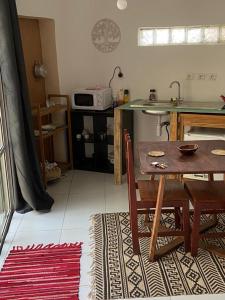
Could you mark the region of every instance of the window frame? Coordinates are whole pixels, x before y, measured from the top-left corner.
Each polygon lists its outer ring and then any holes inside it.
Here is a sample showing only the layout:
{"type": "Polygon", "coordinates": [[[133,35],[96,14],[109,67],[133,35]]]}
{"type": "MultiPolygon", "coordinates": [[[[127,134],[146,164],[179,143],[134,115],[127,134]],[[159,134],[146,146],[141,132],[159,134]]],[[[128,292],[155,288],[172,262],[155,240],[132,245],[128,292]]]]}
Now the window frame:
{"type": "Polygon", "coordinates": [[[13,163],[12,156],[10,139],[9,135],[8,122],[6,115],[6,101],[4,93],[4,87],[2,81],[1,67],[0,70],[0,132],[1,138],[0,161],[0,174],[1,172],[0,180],[2,179],[1,186],[2,184],[2,191],[4,199],[2,205],[3,208],[5,208],[4,214],[1,222],[0,223],[0,254],[2,249],[4,242],[6,236],[9,228],[13,213],[14,209],[13,204],[13,199],[15,199],[15,195],[13,171],[13,163]]]}
{"type": "Polygon", "coordinates": [[[144,47],[165,46],[175,46],[173,45],[182,46],[187,46],[192,45],[190,46],[197,45],[195,46],[212,45],[224,45],[225,43],[225,35],[223,40],[222,38],[222,30],[224,30],[225,32],[225,24],[221,25],[215,24],[217,25],[202,25],[182,26],[152,27],[139,27],[138,30],[138,47],[144,47]],[[218,28],[218,40],[215,42],[209,42],[204,40],[204,35],[205,37],[204,30],[208,28],[218,28]],[[201,29],[201,41],[199,42],[193,43],[189,43],[188,40],[188,30],[191,29],[195,29],[193,28],[200,29],[201,29]],[[181,43],[176,43],[172,42],[172,30],[174,30],[175,29],[184,29],[185,31],[185,41],[181,43]],[[161,43],[156,43],[156,31],[160,29],[167,29],[169,30],[168,43],[164,43],[160,44],[161,43]],[[149,43],[143,44],[141,35],[143,30],[152,30],[153,32],[153,43],[149,43]]]}

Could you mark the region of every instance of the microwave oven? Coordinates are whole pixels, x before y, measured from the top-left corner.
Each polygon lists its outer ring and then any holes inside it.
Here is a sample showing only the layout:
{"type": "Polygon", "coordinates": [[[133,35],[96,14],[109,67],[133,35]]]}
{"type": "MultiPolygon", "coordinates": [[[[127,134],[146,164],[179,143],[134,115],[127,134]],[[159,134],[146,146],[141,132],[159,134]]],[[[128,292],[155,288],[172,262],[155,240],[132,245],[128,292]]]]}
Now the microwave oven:
{"type": "Polygon", "coordinates": [[[112,106],[112,92],[111,88],[94,89],[90,89],[86,88],[88,89],[79,89],[74,91],[71,98],[72,100],[72,109],[76,109],[95,110],[104,110],[112,106]]]}

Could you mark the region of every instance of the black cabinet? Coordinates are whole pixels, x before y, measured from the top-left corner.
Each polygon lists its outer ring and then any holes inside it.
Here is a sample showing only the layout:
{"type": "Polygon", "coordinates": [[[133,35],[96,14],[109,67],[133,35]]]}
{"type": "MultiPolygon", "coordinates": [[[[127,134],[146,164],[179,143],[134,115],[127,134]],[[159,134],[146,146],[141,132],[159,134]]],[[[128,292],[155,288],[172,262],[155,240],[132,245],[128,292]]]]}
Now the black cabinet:
{"type": "MultiPolygon", "coordinates": [[[[114,173],[114,166],[112,156],[114,145],[113,125],[114,117],[114,109],[110,108],[103,111],[79,110],[72,110],[71,115],[72,113],[71,123],[72,121],[72,141],[73,155],[74,169],[80,169],[84,170],[108,173],[114,173]],[[85,117],[89,117],[88,121],[92,123],[91,126],[92,130],[88,132],[88,136],[81,135],[87,127],[85,117]],[[111,124],[111,129],[109,133],[109,124],[111,124]]],[[[128,129],[133,136],[133,111],[128,111],[124,114],[123,127],[128,129]]],[[[125,172],[125,168],[124,157],[123,160],[123,173],[125,172]]]]}

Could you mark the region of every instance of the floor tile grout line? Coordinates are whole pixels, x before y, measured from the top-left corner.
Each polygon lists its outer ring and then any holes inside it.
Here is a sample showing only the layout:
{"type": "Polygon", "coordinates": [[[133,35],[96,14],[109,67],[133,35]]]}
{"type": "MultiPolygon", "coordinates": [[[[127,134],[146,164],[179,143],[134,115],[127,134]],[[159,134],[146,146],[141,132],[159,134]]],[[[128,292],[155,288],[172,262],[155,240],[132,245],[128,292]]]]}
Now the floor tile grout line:
{"type": "Polygon", "coordinates": [[[69,200],[69,195],[70,195],[68,191],[67,195],[67,199],[63,215],[62,224],[60,232],[59,241],[60,244],[61,242],[62,235],[63,229],[63,227],[65,219],[67,209],[69,200]]]}
{"type": "Polygon", "coordinates": [[[13,242],[17,233],[18,231],[19,233],[19,229],[21,225],[23,220],[24,220],[25,216],[24,214],[21,218],[21,220],[20,220],[18,225],[14,233],[13,237],[11,241],[11,246],[13,242]]]}
{"type": "Polygon", "coordinates": [[[74,176],[74,171],[71,177],[70,183],[67,195],[67,199],[64,211],[62,223],[60,234],[59,241],[59,243],[61,243],[61,239],[63,230],[64,220],[65,222],[65,217],[68,205],[70,194],[72,184],[74,176]]]}
{"type": "MultiPolygon", "coordinates": [[[[10,242],[7,249],[5,254],[4,257],[2,265],[3,266],[5,261],[9,254],[9,253],[13,246],[13,242],[18,231],[18,229],[21,223],[24,218],[24,215],[20,216],[20,219],[17,226],[16,230],[15,230],[13,234],[12,232],[12,239],[11,237],[10,242]]],[[[10,234],[9,230],[6,236],[6,239],[8,234],[10,235],[10,234]]],[[[14,210],[13,215],[16,213],[16,211],[15,211],[14,210]]],[[[13,216],[12,217],[11,221],[12,223],[13,216]]],[[[10,230],[10,227],[9,228],[10,230]]]]}

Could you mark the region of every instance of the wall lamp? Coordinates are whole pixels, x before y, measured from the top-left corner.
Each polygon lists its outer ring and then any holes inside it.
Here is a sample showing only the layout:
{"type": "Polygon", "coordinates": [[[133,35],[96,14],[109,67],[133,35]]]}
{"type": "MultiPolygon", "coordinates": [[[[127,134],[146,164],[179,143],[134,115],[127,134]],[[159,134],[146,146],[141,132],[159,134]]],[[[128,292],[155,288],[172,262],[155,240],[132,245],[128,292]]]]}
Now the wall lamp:
{"type": "Polygon", "coordinates": [[[127,0],[117,0],[117,5],[118,9],[123,10],[127,8],[127,0]]]}
{"type": "Polygon", "coordinates": [[[114,69],[113,74],[109,82],[109,88],[111,88],[111,83],[115,75],[116,70],[118,69],[119,70],[118,75],[119,78],[122,78],[124,76],[121,70],[120,66],[116,66],[114,69]]]}

